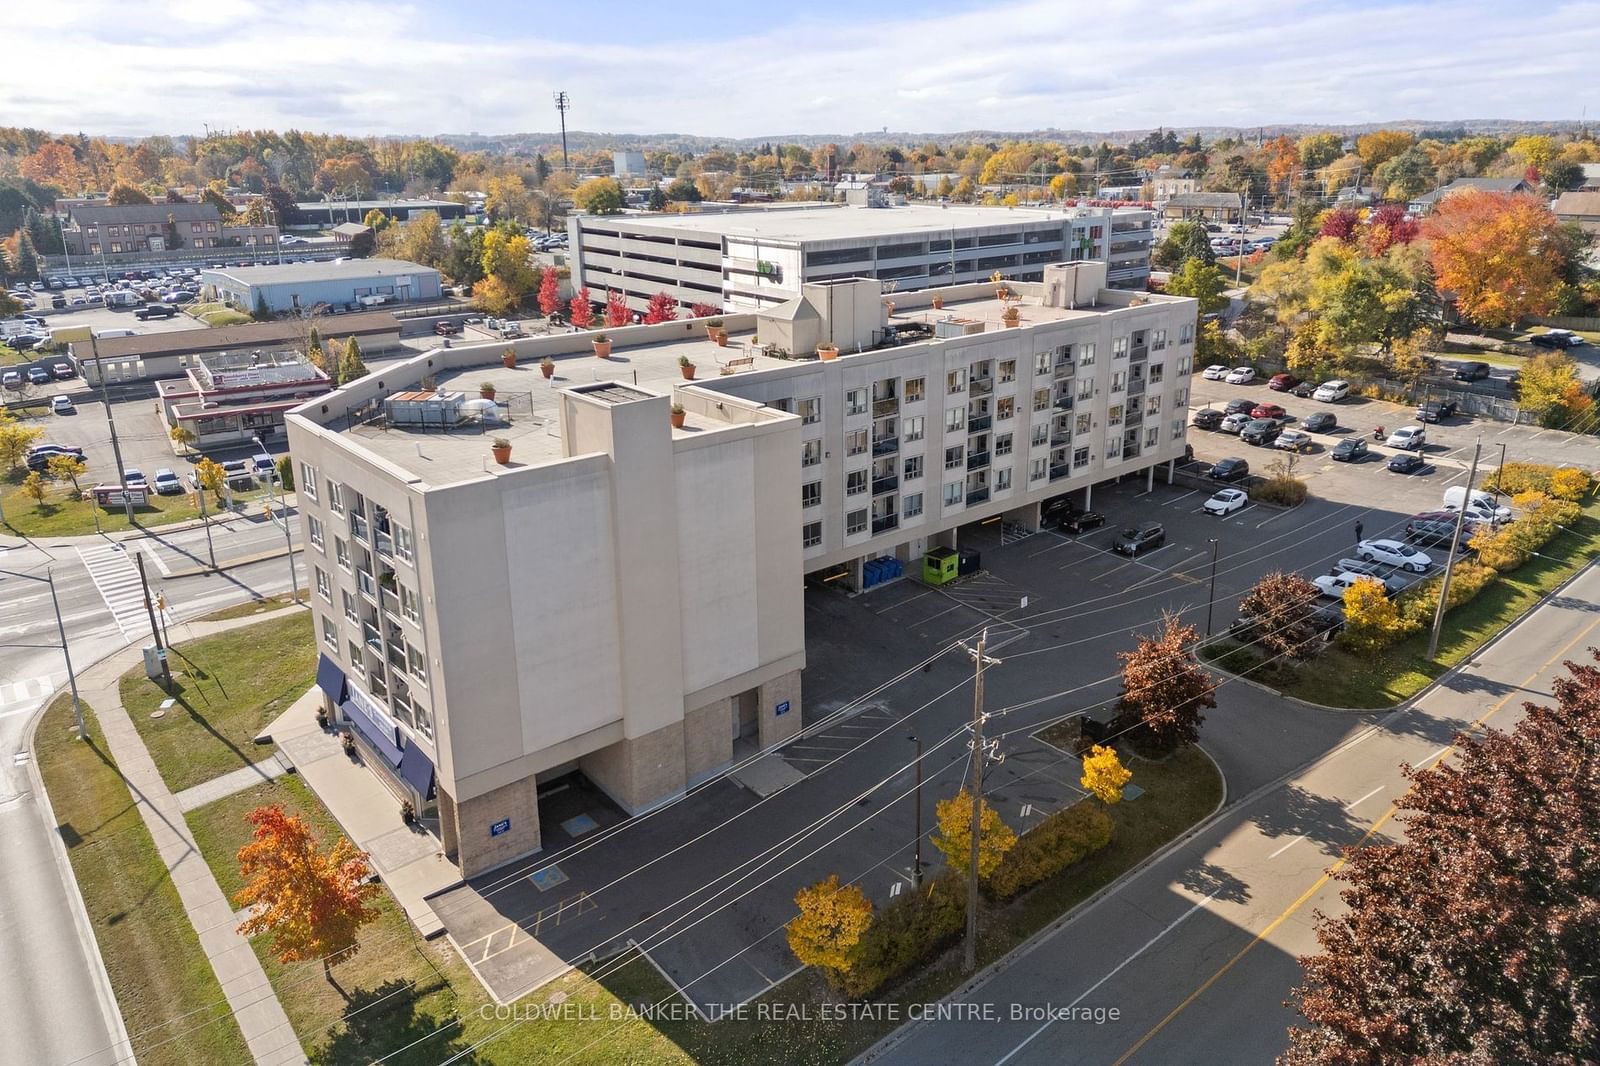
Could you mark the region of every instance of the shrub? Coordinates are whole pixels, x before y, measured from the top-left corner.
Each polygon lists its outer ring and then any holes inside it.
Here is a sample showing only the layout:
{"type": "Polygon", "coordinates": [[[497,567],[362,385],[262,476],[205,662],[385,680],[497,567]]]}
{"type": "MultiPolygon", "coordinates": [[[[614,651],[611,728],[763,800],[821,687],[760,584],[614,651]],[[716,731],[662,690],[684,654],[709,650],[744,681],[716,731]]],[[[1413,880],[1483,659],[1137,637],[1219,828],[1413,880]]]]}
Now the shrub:
{"type": "Polygon", "coordinates": [[[1022,835],[1017,844],[986,884],[988,892],[999,900],[1008,900],[1108,845],[1114,837],[1115,823],[1103,806],[1088,802],[1079,802],[1050,816],[1022,835]]]}
{"type": "Polygon", "coordinates": [[[1397,604],[1387,596],[1381,582],[1368,578],[1360,578],[1344,592],[1346,626],[1339,636],[1340,642],[1355,651],[1370,653],[1392,645],[1408,632],[1407,620],[1403,618],[1397,604]]]}
{"type": "Polygon", "coordinates": [[[1248,490],[1249,497],[1253,501],[1288,507],[1299,506],[1308,496],[1308,486],[1304,480],[1287,476],[1275,476],[1251,486],[1248,490]]]}
{"type": "Polygon", "coordinates": [[[1534,492],[1576,501],[1593,488],[1593,477],[1587,472],[1573,467],[1559,467],[1548,464],[1510,462],[1489,474],[1484,483],[1484,489],[1514,496],[1525,493],[1534,492]]]}
{"type": "Polygon", "coordinates": [[[1590,492],[1593,486],[1592,477],[1588,472],[1572,467],[1557,469],[1550,477],[1550,494],[1560,499],[1575,501],[1590,492]]]}
{"type": "Polygon", "coordinates": [[[952,869],[924,883],[921,889],[903,893],[878,912],[852,952],[851,963],[846,972],[826,971],[840,992],[852,998],[866,998],[945,947],[964,926],[966,897],[964,876],[952,869]]]}
{"type": "MultiPolygon", "coordinates": [[[[1471,601],[1497,577],[1498,570],[1480,561],[1459,559],[1453,568],[1450,589],[1446,601],[1446,611],[1452,610],[1471,601]]],[[[1416,632],[1431,626],[1437,603],[1442,576],[1436,576],[1417,584],[1407,591],[1402,607],[1407,632],[1416,632]]]]}

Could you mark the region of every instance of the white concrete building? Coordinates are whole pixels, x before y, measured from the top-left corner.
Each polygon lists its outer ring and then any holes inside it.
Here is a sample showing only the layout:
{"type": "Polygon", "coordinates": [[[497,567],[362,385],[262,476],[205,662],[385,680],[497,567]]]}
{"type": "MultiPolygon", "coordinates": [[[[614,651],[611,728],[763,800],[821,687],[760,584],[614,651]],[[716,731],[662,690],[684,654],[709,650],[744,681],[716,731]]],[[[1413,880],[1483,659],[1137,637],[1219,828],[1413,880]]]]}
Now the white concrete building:
{"type": "Polygon", "coordinates": [[[288,415],[322,657],[318,681],[395,789],[426,811],[435,786],[444,847],[469,877],[542,847],[539,786],[578,769],[628,813],[648,809],[725,767],[740,753],[779,744],[800,730],[804,576],[827,571],[835,587],[861,589],[868,562],[892,556],[913,569],[930,548],[956,546],[960,526],[997,517],[1036,527],[1042,501],[1115,476],[1144,474],[1183,455],[1196,302],[1106,289],[1103,263],[1051,267],[1042,283],[1012,285],[1019,301],[1003,304],[990,283],[883,296],[870,278],[808,284],[796,299],[758,314],[727,314],[728,346],[713,344],[699,320],[610,330],[614,360],[596,359],[587,333],[515,340],[518,367],[501,366],[502,343],[433,350],[308,403],[288,415]],[[496,437],[512,448],[507,463],[489,455],[496,437]],[[831,341],[842,354],[819,361],[815,349],[831,341]],[[669,425],[670,405],[682,405],[684,426],[669,425]],[[550,381],[538,369],[544,356],[556,362],[550,381]],[[467,399],[487,383],[494,399],[467,399]]]}
{"type": "Polygon", "coordinates": [[[1106,261],[1111,287],[1144,290],[1148,278],[1153,211],[1133,208],[1079,207],[1055,209],[916,204],[880,207],[828,205],[780,206],[687,214],[569,215],[569,252],[576,285],[586,285],[597,301],[608,288],[625,293],[630,305],[641,310],[655,293],[666,290],[684,307],[703,302],[731,311],[756,310],[797,297],[804,282],[872,276],[900,292],[986,280],[997,270],[1008,279],[1036,282],[1047,264],[1091,260],[1106,261]]]}
{"type": "Polygon", "coordinates": [[[627,150],[614,150],[612,154],[613,158],[613,174],[617,177],[642,177],[647,173],[645,158],[643,151],[627,150]]]}

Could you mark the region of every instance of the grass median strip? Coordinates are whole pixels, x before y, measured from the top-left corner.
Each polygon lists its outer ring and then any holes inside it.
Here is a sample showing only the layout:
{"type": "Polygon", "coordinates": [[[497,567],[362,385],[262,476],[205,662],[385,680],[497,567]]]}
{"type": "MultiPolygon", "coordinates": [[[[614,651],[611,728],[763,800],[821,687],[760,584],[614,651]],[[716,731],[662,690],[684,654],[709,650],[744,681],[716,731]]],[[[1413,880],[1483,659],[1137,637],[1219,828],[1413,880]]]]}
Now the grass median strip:
{"type": "Polygon", "coordinates": [[[251,1057],[175,888],[125,784],[107,750],[91,709],[85,708],[91,732],[87,741],[75,740],[70,696],[61,696],[49,706],[38,727],[35,750],[62,836],[135,1054],[143,1066],[185,1066],[190,1063],[248,1062],[251,1057]]]}
{"type": "Polygon", "coordinates": [[[309,688],[314,680],[317,655],[310,612],[294,611],[285,616],[176,645],[168,653],[173,678],[171,692],[145,676],[142,666],[126,673],[119,682],[121,699],[168,785],[174,793],[268,757],[272,749],[254,744],[256,734],[309,688]],[[150,717],[169,696],[176,701],[157,718],[150,717]]]}
{"type": "MultiPolygon", "coordinates": [[[[138,527],[154,527],[197,518],[199,513],[192,494],[166,495],[149,494],[146,505],[134,508],[135,521],[131,526],[122,507],[101,507],[93,502],[76,498],[70,482],[48,481],[45,501],[36,501],[23,490],[22,482],[26,472],[20,469],[12,471],[0,486],[7,523],[20,535],[32,537],[69,536],[122,531],[138,527]]],[[[79,484],[85,490],[98,483],[91,473],[79,477],[79,484]]],[[[107,481],[115,482],[115,471],[100,471],[107,481]]]]}
{"type": "MultiPolygon", "coordinates": [[[[193,620],[202,622],[227,620],[269,613],[291,605],[291,593],[284,593],[273,596],[257,598],[203,615],[193,620]]],[[[309,598],[309,589],[301,589],[298,602],[305,603],[309,598]]]]}

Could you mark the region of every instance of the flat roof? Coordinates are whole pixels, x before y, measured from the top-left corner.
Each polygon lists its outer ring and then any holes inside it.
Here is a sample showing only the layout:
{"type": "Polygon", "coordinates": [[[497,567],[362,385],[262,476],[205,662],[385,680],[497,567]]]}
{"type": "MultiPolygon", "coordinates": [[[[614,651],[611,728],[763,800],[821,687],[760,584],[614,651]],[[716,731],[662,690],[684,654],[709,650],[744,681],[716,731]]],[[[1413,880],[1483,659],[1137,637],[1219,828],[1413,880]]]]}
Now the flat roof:
{"type": "Polygon", "coordinates": [[[801,242],[846,239],[867,239],[880,236],[930,234],[1046,222],[1061,223],[1075,217],[1103,217],[1108,210],[1117,214],[1138,213],[1154,215],[1150,209],[1073,207],[1052,209],[917,204],[876,208],[860,206],[825,206],[768,210],[749,208],[726,212],[615,216],[580,216],[583,226],[643,230],[665,233],[695,233],[801,242]]]}
{"type": "MultiPolygon", "coordinates": [[[[236,349],[249,350],[279,346],[286,341],[300,341],[302,322],[294,318],[214,328],[204,327],[139,335],[132,337],[97,339],[93,346],[83,341],[73,341],[73,354],[83,361],[186,354],[236,349]]],[[[319,316],[316,324],[325,339],[399,332],[399,322],[390,310],[319,316]]]]}
{"type": "Polygon", "coordinates": [[[384,258],[348,259],[340,262],[285,263],[218,269],[202,269],[201,276],[222,275],[246,285],[260,285],[314,281],[339,281],[423,274],[438,275],[434,268],[411,262],[384,258]]]}
{"type": "Polygon", "coordinates": [[[320,210],[324,209],[345,210],[363,210],[401,207],[410,209],[455,208],[463,208],[461,204],[454,200],[416,199],[335,200],[297,202],[296,206],[301,209],[320,210]]]}

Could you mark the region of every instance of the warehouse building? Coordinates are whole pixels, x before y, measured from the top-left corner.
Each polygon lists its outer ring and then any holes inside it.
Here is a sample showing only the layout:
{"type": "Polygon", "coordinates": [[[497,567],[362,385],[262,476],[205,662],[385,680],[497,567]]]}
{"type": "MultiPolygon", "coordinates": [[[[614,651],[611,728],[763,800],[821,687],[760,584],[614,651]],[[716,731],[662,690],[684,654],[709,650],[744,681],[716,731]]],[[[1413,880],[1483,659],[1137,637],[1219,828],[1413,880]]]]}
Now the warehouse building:
{"type": "Polygon", "coordinates": [[[455,201],[426,199],[369,199],[296,202],[295,227],[320,226],[327,227],[346,222],[362,223],[369,211],[375,210],[398,222],[408,221],[417,215],[429,211],[436,213],[442,221],[464,219],[467,214],[466,205],[455,201]]]}
{"type": "Polygon", "coordinates": [[[278,313],[325,306],[358,310],[365,307],[439,299],[443,293],[439,271],[416,263],[392,259],[374,258],[315,263],[294,263],[202,270],[199,279],[206,295],[244,313],[253,313],[264,306],[267,311],[278,313]]]}
{"type": "Polygon", "coordinates": [[[287,415],[320,651],[319,682],[329,711],[349,726],[376,773],[421,813],[438,815],[442,848],[467,877],[572,840],[572,829],[543,805],[576,774],[600,788],[624,816],[652,809],[749,755],[792,739],[802,728],[803,582],[812,573],[855,591],[957,548],[961,527],[1001,519],[1036,529],[1043,501],[1121,475],[1153,476],[1182,456],[1197,305],[1188,299],[1107,289],[1104,263],[1050,266],[1042,282],[1014,284],[1015,300],[979,283],[884,297],[873,278],[810,283],[788,304],[726,316],[727,345],[714,343],[697,320],[607,330],[618,362],[596,359],[588,332],[512,340],[519,366],[502,366],[503,342],[433,350],[311,401],[287,415]],[[557,365],[548,382],[536,369],[547,355],[557,365]]]}
{"type": "Polygon", "coordinates": [[[868,276],[885,283],[885,290],[899,292],[986,280],[997,271],[1007,279],[1037,282],[1047,264],[1094,260],[1106,262],[1109,287],[1141,290],[1147,287],[1153,211],[1137,208],[1077,207],[1054,209],[915,204],[894,206],[782,206],[676,215],[570,215],[568,221],[570,254],[576,285],[587,286],[593,296],[612,289],[624,293],[631,307],[642,309],[656,292],[666,291],[683,307],[702,302],[728,311],[755,310],[796,298],[806,282],[868,276]]]}

